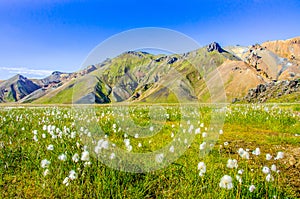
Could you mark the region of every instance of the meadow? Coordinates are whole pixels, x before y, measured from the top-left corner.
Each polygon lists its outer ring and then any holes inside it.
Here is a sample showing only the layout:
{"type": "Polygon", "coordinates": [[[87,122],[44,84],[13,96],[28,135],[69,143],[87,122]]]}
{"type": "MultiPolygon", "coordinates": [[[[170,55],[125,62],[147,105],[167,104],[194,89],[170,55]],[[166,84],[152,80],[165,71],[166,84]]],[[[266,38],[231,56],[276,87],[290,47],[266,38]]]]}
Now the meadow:
{"type": "Polygon", "coordinates": [[[161,198],[300,198],[300,162],[300,104],[260,104],[209,106],[211,105],[157,105],[141,104],[128,106],[80,106],[76,107],[66,106],[4,106],[0,107],[0,198],[161,198]]]}

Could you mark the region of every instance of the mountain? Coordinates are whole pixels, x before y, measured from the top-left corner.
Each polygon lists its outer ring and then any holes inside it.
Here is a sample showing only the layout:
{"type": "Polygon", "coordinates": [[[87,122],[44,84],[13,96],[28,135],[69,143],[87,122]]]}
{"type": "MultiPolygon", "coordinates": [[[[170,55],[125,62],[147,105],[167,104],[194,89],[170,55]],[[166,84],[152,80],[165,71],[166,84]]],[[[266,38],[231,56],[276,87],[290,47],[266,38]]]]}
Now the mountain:
{"type": "MultiPolygon", "coordinates": [[[[108,103],[129,101],[134,102],[190,102],[198,100],[202,102],[213,102],[224,101],[225,96],[228,101],[244,98],[250,90],[258,86],[275,82],[296,80],[300,78],[299,55],[300,43],[298,38],[282,41],[271,41],[251,46],[235,46],[221,47],[216,41],[202,48],[182,54],[164,55],[155,55],[144,52],[128,51],[116,57],[88,67],[80,71],[72,73],[64,73],[56,71],[46,78],[38,80],[27,80],[37,86],[12,99],[6,95],[1,95],[2,102],[16,101],[22,103],[30,102],[39,104],[48,103],[108,103]]],[[[13,82],[12,78],[0,83],[0,90],[7,90],[13,82]]]]}
{"type": "Polygon", "coordinates": [[[32,81],[21,75],[15,75],[15,76],[1,83],[0,84],[0,101],[3,102],[15,102],[19,100],[36,90],[40,88],[40,86],[32,81]]]}

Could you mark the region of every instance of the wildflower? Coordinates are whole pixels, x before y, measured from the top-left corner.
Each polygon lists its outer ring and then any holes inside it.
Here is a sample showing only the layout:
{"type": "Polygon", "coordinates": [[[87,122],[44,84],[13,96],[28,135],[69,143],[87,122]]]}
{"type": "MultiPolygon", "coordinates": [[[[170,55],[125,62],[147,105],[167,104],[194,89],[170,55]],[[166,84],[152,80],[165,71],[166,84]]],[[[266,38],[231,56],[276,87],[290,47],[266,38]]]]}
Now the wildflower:
{"type": "Polygon", "coordinates": [[[76,153],[75,153],[72,158],[72,161],[76,163],[79,161],[79,155],[76,153]]]}
{"type": "Polygon", "coordinates": [[[204,143],[200,144],[200,150],[204,150],[206,146],[206,142],[202,142],[204,143]]]}
{"type": "Polygon", "coordinates": [[[240,175],[236,175],[236,180],[241,184],[242,183],[242,179],[240,175]]]}
{"type": "Polygon", "coordinates": [[[108,149],[109,147],[109,142],[106,140],[101,139],[101,140],[98,141],[98,145],[100,148],[100,149],[104,148],[102,149],[108,149]]]}
{"type": "Polygon", "coordinates": [[[198,164],[199,176],[203,176],[206,171],[206,166],[204,162],[199,162],[198,164]]]}
{"type": "Polygon", "coordinates": [[[69,179],[72,180],[76,179],[77,177],[77,173],[73,170],[72,169],[69,173],[69,179]]]}
{"type": "Polygon", "coordinates": [[[265,174],[269,174],[270,173],[270,169],[268,167],[264,166],[262,170],[263,173],[265,174]]]}
{"type": "Polygon", "coordinates": [[[88,161],[84,163],[84,167],[87,167],[91,165],[91,163],[92,162],[88,161]]]}
{"type": "Polygon", "coordinates": [[[252,185],[249,187],[249,190],[251,193],[257,188],[253,185],[252,185]]]}
{"type": "Polygon", "coordinates": [[[232,180],[231,176],[225,175],[221,178],[219,185],[221,188],[230,189],[234,188],[233,187],[232,180]]]}
{"type": "Polygon", "coordinates": [[[63,185],[64,183],[67,187],[69,184],[69,177],[66,177],[63,181],[63,185]]]}
{"type": "Polygon", "coordinates": [[[163,161],[164,155],[165,154],[160,153],[162,154],[157,154],[155,158],[156,162],[161,163],[163,161]]]}
{"type": "Polygon", "coordinates": [[[42,135],[43,140],[44,139],[46,138],[46,134],[44,132],[42,135]]]}
{"type": "Polygon", "coordinates": [[[227,146],[229,143],[228,142],[224,142],[224,146],[227,146]]]}
{"type": "Polygon", "coordinates": [[[60,155],[59,154],[58,159],[62,161],[66,161],[67,159],[67,157],[64,153],[60,155]]]}
{"type": "Polygon", "coordinates": [[[207,133],[205,132],[203,132],[202,135],[203,138],[206,138],[207,137],[207,133]]]}
{"type": "Polygon", "coordinates": [[[238,153],[240,156],[241,157],[244,159],[249,159],[249,153],[242,148],[239,148],[238,153]]]}
{"type": "Polygon", "coordinates": [[[46,169],[43,173],[44,177],[45,176],[49,174],[49,169],[46,169]]]}
{"type": "Polygon", "coordinates": [[[89,161],[90,157],[89,156],[89,152],[87,151],[83,151],[82,153],[81,160],[84,161],[89,161]]]}
{"type": "Polygon", "coordinates": [[[169,150],[171,153],[174,153],[174,146],[172,145],[169,150]]]}
{"type": "Polygon", "coordinates": [[[275,160],[282,159],[284,157],[284,153],[282,152],[278,152],[276,157],[274,158],[275,160]]]}
{"type": "Polygon", "coordinates": [[[272,158],[273,157],[269,154],[266,154],[266,160],[271,160],[272,158]]]}
{"type": "Polygon", "coordinates": [[[135,134],[135,136],[133,137],[138,138],[139,136],[139,134],[135,134]]]}
{"type": "Polygon", "coordinates": [[[140,143],[138,143],[138,147],[142,147],[142,144],[140,143]]]}
{"type": "Polygon", "coordinates": [[[46,168],[50,165],[50,161],[49,161],[46,159],[45,159],[41,161],[41,166],[42,168],[46,168]]]}
{"type": "Polygon", "coordinates": [[[221,130],[223,129],[219,130],[219,134],[222,135],[223,134],[223,130],[221,130]]]}
{"type": "Polygon", "coordinates": [[[151,130],[149,131],[153,131],[154,129],[154,127],[152,125],[149,129],[151,130]]]}
{"type": "Polygon", "coordinates": [[[192,126],[191,124],[188,130],[189,133],[191,133],[194,128],[193,124],[192,126]]]}
{"type": "Polygon", "coordinates": [[[267,182],[274,181],[274,179],[272,175],[270,174],[269,173],[266,177],[266,180],[267,182]]]}
{"type": "Polygon", "coordinates": [[[114,159],[116,155],[114,154],[116,153],[111,153],[110,158],[110,159],[114,159]]]}
{"type": "Polygon", "coordinates": [[[261,149],[257,148],[252,152],[252,154],[257,156],[260,155],[260,150],[261,149]]]}
{"type": "Polygon", "coordinates": [[[70,138],[71,137],[73,140],[76,136],[76,132],[71,132],[70,138]]]}
{"type": "Polygon", "coordinates": [[[195,130],[195,134],[200,134],[200,128],[198,128],[195,130]]]}
{"type": "Polygon", "coordinates": [[[237,168],[238,167],[237,160],[235,159],[228,159],[227,163],[227,167],[232,169],[233,168],[237,168]]]}
{"type": "Polygon", "coordinates": [[[33,138],[34,141],[37,142],[38,142],[38,140],[37,135],[34,135],[33,138]]]}
{"type": "Polygon", "coordinates": [[[48,144],[47,150],[52,150],[50,151],[54,150],[54,147],[51,143],[49,146],[48,144]]]}
{"type": "Polygon", "coordinates": [[[276,165],[273,164],[271,167],[271,170],[274,172],[276,172],[277,168],[276,169],[276,165]]]}
{"type": "Polygon", "coordinates": [[[242,175],[244,171],[245,170],[242,169],[238,170],[238,174],[242,175]]]}

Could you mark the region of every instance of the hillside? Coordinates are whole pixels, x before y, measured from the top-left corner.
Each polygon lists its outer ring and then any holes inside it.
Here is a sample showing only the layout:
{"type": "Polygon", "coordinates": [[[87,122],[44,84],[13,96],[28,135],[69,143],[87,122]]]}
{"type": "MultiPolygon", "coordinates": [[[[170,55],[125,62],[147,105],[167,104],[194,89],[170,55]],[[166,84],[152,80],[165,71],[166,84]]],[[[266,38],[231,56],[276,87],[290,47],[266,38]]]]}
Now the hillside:
{"type": "Polygon", "coordinates": [[[247,47],[239,46],[230,46],[223,49],[218,43],[214,42],[200,49],[182,54],[164,55],[155,55],[144,52],[128,51],[114,58],[106,60],[102,63],[97,63],[80,71],[72,73],[53,72],[50,76],[40,80],[26,80],[26,84],[18,83],[15,77],[0,83],[0,102],[37,103],[110,103],[127,101],[134,102],[182,102],[187,101],[214,102],[235,101],[236,98],[241,99],[248,94],[249,89],[276,81],[300,79],[299,52],[300,46],[299,37],[289,40],[268,42],[247,47]],[[10,88],[14,88],[12,92],[18,90],[17,94],[10,94],[10,88]]]}

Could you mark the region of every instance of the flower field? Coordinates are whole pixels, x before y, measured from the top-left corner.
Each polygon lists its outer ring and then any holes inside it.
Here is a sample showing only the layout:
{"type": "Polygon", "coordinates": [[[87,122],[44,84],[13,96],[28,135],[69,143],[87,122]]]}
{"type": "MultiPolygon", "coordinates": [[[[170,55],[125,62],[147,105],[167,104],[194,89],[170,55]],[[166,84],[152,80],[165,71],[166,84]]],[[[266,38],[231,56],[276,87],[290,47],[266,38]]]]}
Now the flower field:
{"type": "Polygon", "coordinates": [[[152,105],[108,106],[70,107],[66,106],[26,107],[0,107],[0,198],[169,198],[300,198],[300,106],[296,104],[288,105],[265,104],[267,105],[228,105],[221,107],[184,105],[152,105]]]}

